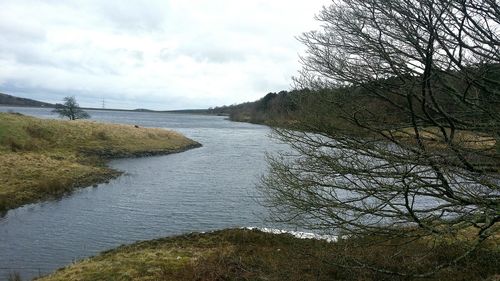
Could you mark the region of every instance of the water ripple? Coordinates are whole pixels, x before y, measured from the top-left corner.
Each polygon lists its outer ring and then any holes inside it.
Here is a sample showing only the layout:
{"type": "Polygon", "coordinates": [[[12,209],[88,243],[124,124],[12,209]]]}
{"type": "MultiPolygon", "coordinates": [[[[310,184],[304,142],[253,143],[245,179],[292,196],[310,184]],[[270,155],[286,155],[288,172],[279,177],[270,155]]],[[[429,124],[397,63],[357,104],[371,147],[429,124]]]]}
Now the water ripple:
{"type": "MultiPolygon", "coordinates": [[[[254,184],[265,169],[264,151],[276,151],[283,148],[268,138],[268,129],[263,126],[230,122],[220,117],[172,114],[109,112],[97,111],[90,114],[99,121],[135,124],[151,127],[172,128],[203,144],[202,148],[172,155],[144,158],[115,160],[110,163],[112,167],[126,172],[120,178],[94,188],[81,189],[60,200],[29,205],[10,211],[0,221],[0,280],[13,270],[20,272],[23,278],[30,278],[51,271],[74,261],[120,245],[137,241],[196,231],[207,231],[230,227],[240,227],[249,225],[262,226],[263,208],[257,205],[250,195],[254,192],[254,184]]],[[[50,116],[47,112],[36,109],[22,109],[24,114],[50,116]]]]}

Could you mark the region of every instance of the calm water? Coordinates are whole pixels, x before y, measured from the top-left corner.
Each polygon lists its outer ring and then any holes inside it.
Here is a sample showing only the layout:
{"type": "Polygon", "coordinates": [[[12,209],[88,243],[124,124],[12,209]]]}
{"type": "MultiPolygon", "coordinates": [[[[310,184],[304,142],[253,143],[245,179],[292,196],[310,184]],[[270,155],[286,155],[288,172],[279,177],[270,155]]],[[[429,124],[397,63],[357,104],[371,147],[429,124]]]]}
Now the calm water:
{"type": "MultiPolygon", "coordinates": [[[[26,279],[50,272],[73,261],[96,254],[104,250],[139,240],[150,239],[196,231],[206,231],[230,227],[251,226],[263,226],[262,219],[266,211],[254,201],[255,184],[266,169],[265,152],[272,152],[285,148],[268,138],[269,128],[262,126],[227,121],[222,117],[158,113],[89,111],[94,120],[110,122],[136,124],[142,126],[174,129],[203,144],[203,147],[181,153],[164,156],[116,160],[109,163],[112,167],[126,172],[123,176],[107,184],[81,189],[60,200],[29,205],[9,211],[0,221],[0,281],[11,272],[17,271],[26,279]]],[[[0,107],[0,111],[14,111],[47,118],[57,118],[46,109],[0,107]]]]}

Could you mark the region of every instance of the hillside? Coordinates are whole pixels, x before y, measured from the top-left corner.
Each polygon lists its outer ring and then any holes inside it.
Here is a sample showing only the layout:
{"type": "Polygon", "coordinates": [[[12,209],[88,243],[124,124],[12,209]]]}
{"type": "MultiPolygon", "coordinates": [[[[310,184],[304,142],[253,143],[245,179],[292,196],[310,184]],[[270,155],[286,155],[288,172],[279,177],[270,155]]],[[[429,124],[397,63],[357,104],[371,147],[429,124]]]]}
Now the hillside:
{"type": "Polygon", "coordinates": [[[42,102],[30,99],[17,97],[11,95],[0,93],[0,105],[8,105],[19,106],[40,107],[54,107],[54,105],[49,103],[42,102]]]}

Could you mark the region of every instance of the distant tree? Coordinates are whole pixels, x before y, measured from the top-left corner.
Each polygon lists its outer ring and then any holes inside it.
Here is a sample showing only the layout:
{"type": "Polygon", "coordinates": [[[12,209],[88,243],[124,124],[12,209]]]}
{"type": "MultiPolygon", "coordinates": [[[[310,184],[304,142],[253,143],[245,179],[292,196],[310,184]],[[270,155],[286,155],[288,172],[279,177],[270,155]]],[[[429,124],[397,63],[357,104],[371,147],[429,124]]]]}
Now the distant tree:
{"type": "Polygon", "coordinates": [[[68,96],[63,99],[64,103],[62,104],[56,104],[56,107],[52,112],[59,114],[61,118],[68,118],[71,120],[82,119],[86,119],[90,118],[90,115],[79,107],[79,105],[76,100],[77,99],[73,96],[68,96]]]}

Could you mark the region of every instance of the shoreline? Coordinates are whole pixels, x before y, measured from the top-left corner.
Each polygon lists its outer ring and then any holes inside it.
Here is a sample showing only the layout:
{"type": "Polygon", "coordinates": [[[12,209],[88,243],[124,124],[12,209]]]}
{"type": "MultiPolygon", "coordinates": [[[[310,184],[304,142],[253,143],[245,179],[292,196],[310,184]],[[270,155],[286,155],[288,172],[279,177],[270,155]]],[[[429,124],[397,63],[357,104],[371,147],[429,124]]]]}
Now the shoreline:
{"type": "Polygon", "coordinates": [[[201,144],[174,131],[156,128],[135,127],[131,125],[85,121],[72,121],[44,119],[9,113],[0,113],[0,162],[6,164],[0,166],[0,217],[6,215],[8,211],[28,204],[59,198],[68,194],[77,189],[104,183],[120,176],[123,172],[110,168],[107,163],[112,159],[125,158],[132,158],[165,155],[182,152],[203,146],[201,144]]]}
{"type": "Polygon", "coordinates": [[[115,153],[107,151],[95,151],[89,155],[99,157],[100,164],[104,165],[105,170],[103,174],[99,174],[91,175],[83,179],[77,179],[59,193],[49,195],[49,196],[32,201],[12,206],[5,209],[0,209],[0,218],[4,217],[9,211],[31,204],[58,199],[70,195],[74,191],[80,189],[107,183],[111,180],[118,178],[126,172],[118,170],[109,167],[109,161],[119,159],[150,157],[161,156],[185,152],[189,150],[202,147],[201,143],[195,143],[182,148],[171,150],[150,150],[146,151],[115,153]]]}

